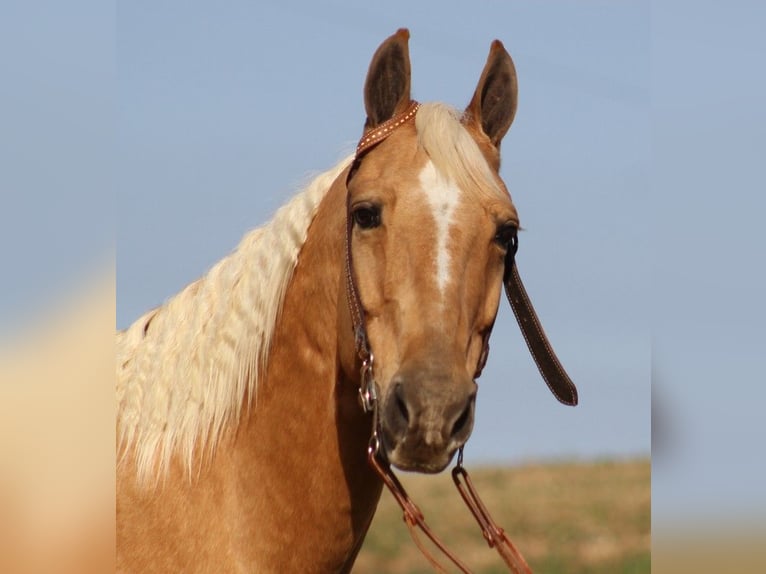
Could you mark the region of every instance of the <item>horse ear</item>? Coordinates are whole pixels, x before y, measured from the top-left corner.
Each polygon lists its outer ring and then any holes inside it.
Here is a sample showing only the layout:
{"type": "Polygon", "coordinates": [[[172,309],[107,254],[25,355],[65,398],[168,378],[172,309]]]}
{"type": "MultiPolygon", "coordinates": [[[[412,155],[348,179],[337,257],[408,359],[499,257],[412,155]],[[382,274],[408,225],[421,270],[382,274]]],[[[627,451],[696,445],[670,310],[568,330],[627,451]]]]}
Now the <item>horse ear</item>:
{"type": "Polygon", "coordinates": [[[487,136],[498,150],[502,139],[512,124],[516,112],[518,88],[516,72],[512,59],[499,40],[495,40],[491,46],[489,55],[471,102],[466,109],[466,122],[474,123],[487,136]]]}
{"type": "Polygon", "coordinates": [[[402,28],[383,42],[375,53],[371,61],[365,83],[364,92],[365,108],[367,115],[365,128],[369,129],[378,125],[389,119],[399,112],[403,111],[410,102],[410,93],[411,71],[408,45],[409,33],[407,29],[402,28]]]}

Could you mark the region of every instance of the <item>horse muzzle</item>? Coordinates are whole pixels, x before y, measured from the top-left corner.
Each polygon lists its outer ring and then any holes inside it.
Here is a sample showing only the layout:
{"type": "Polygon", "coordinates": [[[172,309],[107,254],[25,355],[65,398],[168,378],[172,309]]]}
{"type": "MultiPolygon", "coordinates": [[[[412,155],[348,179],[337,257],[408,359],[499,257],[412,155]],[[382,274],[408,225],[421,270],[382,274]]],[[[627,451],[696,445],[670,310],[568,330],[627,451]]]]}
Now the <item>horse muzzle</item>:
{"type": "Polygon", "coordinates": [[[456,381],[449,377],[422,373],[414,376],[397,375],[393,378],[384,399],[380,415],[380,426],[383,450],[390,463],[402,470],[429,473],[437,473],[447,467],[455,452],[469,439],[473,426],[477,385],[473,380],[456,381]]]}

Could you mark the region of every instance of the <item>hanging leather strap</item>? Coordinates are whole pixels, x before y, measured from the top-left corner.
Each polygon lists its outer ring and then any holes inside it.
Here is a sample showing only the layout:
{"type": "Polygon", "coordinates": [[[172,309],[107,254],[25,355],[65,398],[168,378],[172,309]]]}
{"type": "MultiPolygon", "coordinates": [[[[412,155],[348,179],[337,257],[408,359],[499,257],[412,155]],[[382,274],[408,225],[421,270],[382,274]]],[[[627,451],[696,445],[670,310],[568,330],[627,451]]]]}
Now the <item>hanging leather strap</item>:
{"type": "MultiPolygon", "coordinates": [[[[374,436],[368,448],[368,461],[391,493],[403,512],[403,519],[415,544],[437,573],[444,573],[448,572],[420,538],[418,531],[422,532],[433,544],[439,552],[463,574],[470,574],[471,570],[455,553],[450,550],[428,525],[421,510],[409,496],[404,487],[393,472],[389,464],[379,452],[377,440],[374,436]]],[[[476,520],[489,547],[495,549],[513,574],[532,574],[532,571],[518,549],[493,519],[477,492],[466,470],[462,465],[463,451],[459,451],[457,464],[452,473],[453,480],[463,500],[476,520]]]]}
{"type": "Polygon", "coordinates": [[[494,548],[505,562],[511,572],[515,574],[533,574],[530,568],[520,552],[498,524],[494,520],[481,499],[462,463],[463,457],[463,447],[459,451],[456,467],[452,471],[452,478],[461,496],[477,522],[482,531],[482,533],[490,548],[494,548]]]}
{"type": "Polygon", "coordinates": [[[557,399],[564,404],[574,406],[578,404],[578,398],[577,389],[558,359],[542,327],[522,282],[515,261],[506,262],[504,281],[506,294],[525,340],[539,370],[548,387],[557,399]]]}
{"type": "MultiPolygon", "coordinates": [[[[514,235],[506,253],[503,283],[507,297],[529,350],[547,386],[558,400],[564,404],[574,407],[578,402],[577,389],[558,359],[544,331],[519,274],[515,258],[518,247],[518,238],[514,235]]],[[[473,379],[478,379],[486,363],[489,353],[489,341],[494,323],[483,333],[483,346],[473,379]]]]}
{"type": "Polygon", "coordinates": [[[418,535],[419,529],[446,558],[464,574],[471,574],[470,570],[441,540],[431,529],[426,522],[423,513],[411,499],[401,483],[391,469],[390,464],[380,454],[376,444],[372,439],[368,450],[368,462],[381,479],[403,511],[403,519],[407,526],[411,537],[421,552],[435,570],[440,573],[448,572],[425,545],[418,535]]]}

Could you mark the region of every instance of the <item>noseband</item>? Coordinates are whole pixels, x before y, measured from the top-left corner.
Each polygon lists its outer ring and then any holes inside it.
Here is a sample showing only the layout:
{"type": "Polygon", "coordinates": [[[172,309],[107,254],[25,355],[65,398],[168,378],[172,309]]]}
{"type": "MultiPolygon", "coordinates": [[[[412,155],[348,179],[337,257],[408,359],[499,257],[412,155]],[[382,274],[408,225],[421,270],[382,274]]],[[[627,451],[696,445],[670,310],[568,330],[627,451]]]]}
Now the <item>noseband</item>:
{"type": "MultiPolygon", "coordinates": [[[[347,296],[354,336],[355,349],[361,363],[359,395],[361,405],[365,413],[372,413],[372,430],[368,448],[368,460],[403,510],[404,519],[417,546],[438,572],[447,572],[423,544],[415,529],[420,529],[461,572],[469,573],[467,566],[448,549],[426,524],[423,514],[410,498],[393,472],[380,447],[377,387],[374,378],[374,356],[368,339],[364,311],[355,277],[351,245],[354,221],[352,216],[350,192],[347,191],[346,206],[345,272],[347,296]]],[[[503,282],[507,296],[528,347],[542,376],[550,390],[560,402],[574,407],[578,401],[577,390],[556,356],[544,332],[521,280],[515,260],[518,240],[515,233],[506,252],[503,282]]],[[[496,549],[511,571],[517,574],[532,574],[529,566],[502,529],[494,521],[480,498],[462,464],[464,450],[461,445],[452,476],[460,494],[479,525],[489,546],[496,549]]],[[[414,119],[420,104],[413,100],[404,111],[381,124],[366,131],[360,141],[346,179],[347,187],[366,153],[384,140],[399,127],[414,119]]],[[[473,379],[480,377],[489,353],[489,340],[492,329],[492,324],[483,334],[482,348],[473,379]]]]}

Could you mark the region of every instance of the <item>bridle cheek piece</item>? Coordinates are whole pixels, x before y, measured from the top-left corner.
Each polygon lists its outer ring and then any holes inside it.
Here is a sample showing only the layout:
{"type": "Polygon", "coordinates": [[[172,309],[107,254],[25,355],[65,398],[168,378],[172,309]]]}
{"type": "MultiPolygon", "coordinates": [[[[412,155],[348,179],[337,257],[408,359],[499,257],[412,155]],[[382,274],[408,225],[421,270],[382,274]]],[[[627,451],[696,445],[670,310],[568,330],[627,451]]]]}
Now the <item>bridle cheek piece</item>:
{"type": "MultiPolygon", "coordinates": [[[[468,567],[444,545],[428,526],[421,511],[411,499],[394,473],[380,448],[377,386],[374,377],[374,357],[368,339],[364,311],[354,273],[351,245],[353,228],[350,192],[347,191],[346,208],[345,269],[347,298],[353,327],[355,350],[361,364],[360,373],[359,399],[364,412],[372,414],[372,429],[368,449],[368,462],[380,477],[402,509],[405,522],[415,543],[437,572],[447,572],[425,546],[417,533],[418,528],[461,572],[470,573],[468,567]]],[[[515,260],[515,255],[518,248],[518,238],[514,234],[506,252],[503,282],[507,296],[528,347],[546,384],[560,402],[573,406],[578,402],[577,390],[556,356],[544,332],[521,280],[515,260]]],[[[478,523],[489,546],[496,549],[511,571],[517,574],[531,574],[531,570],[521,554],[494,520],[481,500],[463,464],[463,447],[460,447],[452,478],[462,498],[478,523]]],[[[357,147],[356,154],[348,172],[346,183],[347,189],[365,154],[385,139],[399,127],[414,119],[420,105],[413,99],[404,111],[375,127],[365,131],[357,147]]],[[[492,329],[491,324],[483,334],[482,348],[474,377],[479,378],[489,354],[489,340],[492,329]]]]}

